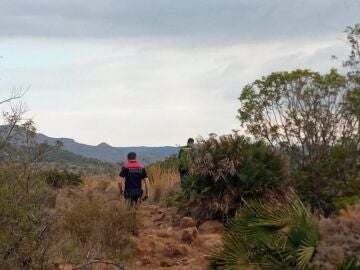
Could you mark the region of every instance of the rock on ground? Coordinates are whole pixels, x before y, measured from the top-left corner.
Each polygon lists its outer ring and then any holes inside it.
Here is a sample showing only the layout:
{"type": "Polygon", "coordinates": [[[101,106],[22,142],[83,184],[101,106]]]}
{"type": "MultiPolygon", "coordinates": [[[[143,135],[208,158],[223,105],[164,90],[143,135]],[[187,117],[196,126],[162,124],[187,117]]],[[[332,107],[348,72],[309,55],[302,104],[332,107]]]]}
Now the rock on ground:
{"type": "Polygon", "coordinates": [[[140,235],[135,240],[137,245],[135,255],[134,269],[139,270],[167,269],[172,270],[195,270],[206,269],[210,255],[210,249],[221,243],[221,234],[223,227],[221,223],[207,221],[204,225],[200,226],[201,230],[196,229],[196,223],[192,218],[188,217],[179,218],[176,214],[176,210],[172,208],[162,208],[157,205],[147,204],[142,204],[137,211],[137,216],[140,228],[140,235]]]}

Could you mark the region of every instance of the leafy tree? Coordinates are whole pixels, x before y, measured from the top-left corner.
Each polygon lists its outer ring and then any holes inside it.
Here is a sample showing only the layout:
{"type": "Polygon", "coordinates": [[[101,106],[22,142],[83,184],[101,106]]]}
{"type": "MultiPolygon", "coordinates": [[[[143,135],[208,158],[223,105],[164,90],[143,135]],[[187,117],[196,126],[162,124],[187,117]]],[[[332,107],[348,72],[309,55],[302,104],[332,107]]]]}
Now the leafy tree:
{"type": "Polygon", "coordinates": [[[348,59],[343,63],[345,67],[349,67],[356,72],[359,72],[360,66],[360,24],[356,24],[353,26],[348,26],[346,30],[347,34],[347,39],[350,46],[350,53],[348,59]]]}
{"type": "MultiPolygon", "coordinates": [[[[350,52],[349,56],[347,60],[343,62],[344,67],[349,67],[348,78],[352,85],[352,89],[346,94],[345,103],[345,107],[351,122],[358,134],[360,133],[360,24],[357,24],[353,26],[348,26],[346,30],[347,34],[347,38],[350,48],[350,52]]],[[[359,144],[360,142],[356,142],[359,144]]]]}
{"type": "Polygon", "coordinates": [[[246,86],[241,94],[239,99],[241,103],[238,117],[243,127],[257,139],[265,139],[270,145],[287,153],[290,157],[293,183],[297,188],[303,198],[318,208],[328,212],[332,198],[338,196],[359,191],[360,186],[357,180],[359,168],[357,161],[359,136],[359,113],[357,109],[359,98],[358,89],[353,87],[346,76],[340,75],[334,68],[328,73],[323,75],[309,70],[297,70],[290,72],[279,72],[273,73],[246,86]],[[349,181],[353,184],[352,190],[347,189],[349,181]]]}

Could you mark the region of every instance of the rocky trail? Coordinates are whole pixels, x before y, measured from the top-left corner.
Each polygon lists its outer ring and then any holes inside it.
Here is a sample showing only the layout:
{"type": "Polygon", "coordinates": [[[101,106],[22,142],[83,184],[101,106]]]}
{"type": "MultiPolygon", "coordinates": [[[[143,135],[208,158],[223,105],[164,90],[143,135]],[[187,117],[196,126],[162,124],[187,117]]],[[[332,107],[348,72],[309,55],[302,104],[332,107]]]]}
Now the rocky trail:
{"type": "Polygon", "coordinates": [[[223,227],[222,223],[215,221],[208,221],[197,227],[195,221],[189,217],[180,217],[176,212],[176,208],[165,208],[155,204],[144,203],[138,206],[137,213],[137,219],[140,231],[139,236],[135,238],[136,246],[134,264],[134,268],[147,270],[154,269],[184,269],[195,270],[206,269],[211,249],[220,243],[223,227]]]}
{"type": "MultiPolygon", "coordinates": [[[[131,257],[121,263],[126,270],[138,270],[167,269],[171,270],[182,269],[197,270],[206,269],[210,256],[209,256],[211,249],[221,243],[223,224],[217,221],[207,221],[198,226],[192,218],[180,216],[175,208],[166,207],[159,203],[149,201],[139,204],[136,208],[136,221],[139,231],[139,236],[131,236],[131,239],[134,244],[131,248],[131,257]]],[[[88,181],[82,186],[58,191],[56,202],[56,210],[61,217],[70,209],[80,201],[84,203],[85,209],[89,208],[92,211],[105,211],[108,206],[115,205],[119,206],[125,202],[119,196],[118,188],[116,182],[104,185],[99,181],[88,181]],[[102,210],[97,208],[102,206],[102,210]]],[[[119,268],[99,262],[91,265],[85,269],[102,270],[118,269],[119,268]]],[[[65,270],[84,269],[72,264],[60,264],[57,269],[65,270]]],[[[91,221],[93,221],[90,214],[86,214],[72,211],[75,217],[91,221]]],[[[106,254],[95,250],[92,255],[102,258],[106,258],[106,254]]],[[[89,250],[91,246],[86,246],[89,250]]]]}

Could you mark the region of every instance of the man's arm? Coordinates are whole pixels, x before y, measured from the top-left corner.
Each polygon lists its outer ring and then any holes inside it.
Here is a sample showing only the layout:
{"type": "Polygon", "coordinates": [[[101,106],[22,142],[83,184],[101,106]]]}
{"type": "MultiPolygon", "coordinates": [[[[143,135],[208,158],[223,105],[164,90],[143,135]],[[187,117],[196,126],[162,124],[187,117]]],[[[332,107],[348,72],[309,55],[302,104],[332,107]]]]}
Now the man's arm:
{"type": "Polygon", "coordinates": [[[121,195],[122,195],[125,189],[125,178],[120,176],[119,179],[120,179],[118,183],[119,190],[121,195]]]}

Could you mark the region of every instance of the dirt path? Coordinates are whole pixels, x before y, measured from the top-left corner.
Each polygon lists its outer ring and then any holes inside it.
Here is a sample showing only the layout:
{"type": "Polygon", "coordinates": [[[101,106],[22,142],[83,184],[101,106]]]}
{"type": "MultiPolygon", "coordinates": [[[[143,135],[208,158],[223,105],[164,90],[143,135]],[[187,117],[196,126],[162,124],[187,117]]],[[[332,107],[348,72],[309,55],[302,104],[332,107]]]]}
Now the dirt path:
{"type": "Polygon", "coordinates": [[[198,229],[195,225],[195,222],[190,218],[185,217],[181,219],[176,213],[175,208],[163,208],[154,204],[143,204],[138,207],[137,214],[137,219],[140,227],[140,235],[136,238],[135,263],[135,269],[143,269],[147,270],[154,269],[182,269],[195,270],[206,269],[209,257],[209,250],[218,244],[221,240],[222,225],[214,221],[209,221],[203,224],[198,229]]]}

